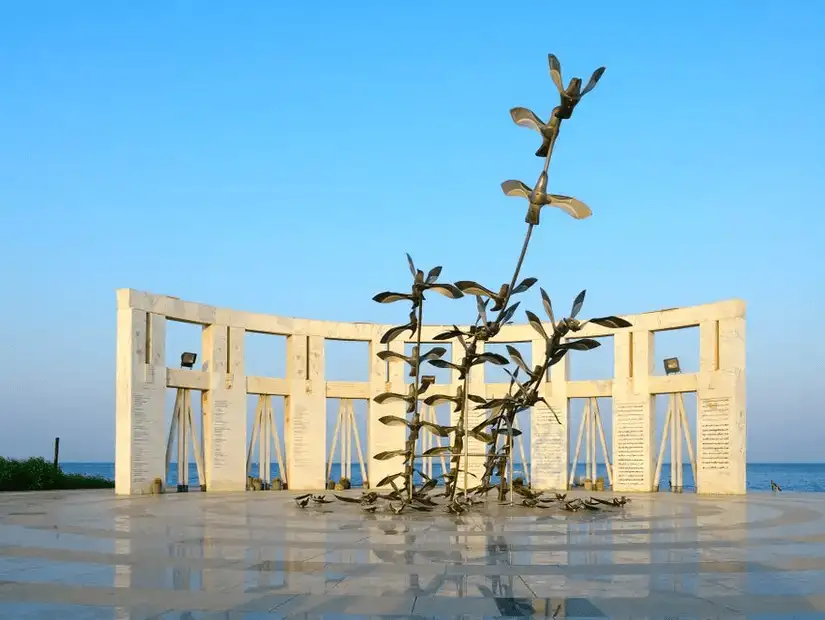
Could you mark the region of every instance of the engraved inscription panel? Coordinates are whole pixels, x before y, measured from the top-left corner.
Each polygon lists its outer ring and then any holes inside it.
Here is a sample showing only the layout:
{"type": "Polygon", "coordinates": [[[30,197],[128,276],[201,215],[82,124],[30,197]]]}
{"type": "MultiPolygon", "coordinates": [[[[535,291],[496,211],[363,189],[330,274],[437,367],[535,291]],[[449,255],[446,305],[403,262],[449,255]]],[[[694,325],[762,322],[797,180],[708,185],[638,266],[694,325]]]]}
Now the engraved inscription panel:
{"type": "Polygon", "coordinates": [[[567,465],[566,427],[563,423],[563,416],[559,415],[558,419],[552,410],[544,406],[536,405],[532,411],[531,470],[534,484],[540,488],[546,486],[562,488],[566,485],[565,477],[567,465]]]}
{"type": "Polygon", "coordinates": [[[230,429],[229,412],[229,404],[227,400],[221,400],[215,399],[213,407],[212,438],[212,450],[213,468],[219,469],[227,464],[228,452],[227,442],[229,438],[230,429]]]}
{"type": "Polygon", "coordinates": [[[645,459],[647,455],[647,448],[645,441],[646,422],[645,417],[645,404],[641,402],[625,402],[615,404],[615,469],[616,485],[640,486],[645,484],[645,459]]]}
{"type": "Polygon", "coordinates": [[[135,391],[132,398],[132,484],[139,484],[148,481],[151,475],[151,460],[153,456],[151,442],[150,423],[151,425],[149,406],[151,400],[149,396],[143,393],[135,391]]]}
{"type": "Polygon", "coordinates": [[[702,449],[700,468],[704,470],[729,470],[731,465],[731,433],[730,398],[726,397],[700,398],[700,438],[702,449]]]}

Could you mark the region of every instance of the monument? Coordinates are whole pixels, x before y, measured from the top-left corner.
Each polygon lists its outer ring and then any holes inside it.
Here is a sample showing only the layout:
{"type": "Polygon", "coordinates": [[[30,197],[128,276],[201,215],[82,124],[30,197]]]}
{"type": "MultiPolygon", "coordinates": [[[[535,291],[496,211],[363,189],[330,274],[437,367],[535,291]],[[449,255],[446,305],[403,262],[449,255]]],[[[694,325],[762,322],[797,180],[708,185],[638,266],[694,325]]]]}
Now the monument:
{"type": "MultiPolygon", "coordinates": [[[[404,416],[404,403],[375,403],[371,397],[388,390],[404,391],[403,365],[383,363],[375,354],[388,348],[379,341],[390,325],[333,322],[281,317],[220,308],[122,288],[117,293],[116,455],[116,493],[122,495],[149,493],[155,478],[166,479],[166,390],[186,388],[202,394],[205,484],[207,491],[242,491],[247,488],[247,394],[285,396],[286,416],[284,423],[285,467],[290,489],[323,490],[326,482],[327,398],[364,399],[369,403],[365,449],[368,479],[375,482],[397,470],[397,464],[371,458],[376,453],[399,448],[404,442],[405,427],[383,425],[377,421],[385,415],[404,416]],[[324,340],[366,341],[370,346],[369,380],[365,382],[328,382],[324,376],[324,340]],[[287,336],[286,378],[247,376],[244,367],[244,335],[246,331],[287,336]],[[193,323],[202,326],[202,361],[198,370],[166,367],[166,325],[170,321],[193,323]]],[[[654,395],[693,392],[697,393],[696,444],[696,486],[699,494],[743,494],[746,488],[745,303],[733,300],[622,317],[633,327],[613,330],[588,323],[576,337],[613,336],[614,378],[606,380],[570,381],[566,359],[555,365],[543,386],[544,396],[560,419],[540,404],[531,410],[530,480],[534,489],[563,490],[569,486],[570,443],[568,426],[570,398],[609,397],[613,399],[611,456],[614,492],[653,492],[656,452],[654,395]],[[655,332],[698,326],[700,337],[699,372],[656,376],[653,340],[655,332]]],[[[545,344],[529,324],[506,324],[491,342],[530,343],[533,349],[542,350],[545,344]]],[[[485,382],[482,371],[472,378],[483,386],[477,390],[491,397],[507,392],[508,384],[485,382]]],[[[427,342],[452,326],[425,325],[422,339],[427,342]]],[[[405,340],[391,342],[391,349],[403,353],[405,340]]],[[[451,374],[451,388],[458,389],[456,373],[451,374]]]]}
{"type": "MultiPolygon", "coordinates": [[[[407,322],[400,325],[347,324],[261,316],[124,290],[118,292],[117,417],[116,488],[121,495],[155,490],[166,480],[177,422],[179,460],[186,462],[188,427],[206,491],[247,489],[254,444],[258,441],[262,476],[252,488],[269,489],[270,442],[280,442],[271,406],[271,396],[285,397],[285,470],[279,473],[290,489],[324,490],[330,468],[326,460],[326,398],[368,400],[366,479],[392,488],[386,499],[398,501],[397,513],[416,502],[425,511],[436,505],[427,495],[437,481],[428,479],[416,490],[417,460],[450,457],[447,471],[442,474],[451,512],[462,513],[475,502],[469,497],[497,489],[500,501],[519,490],[534,507],[538,499],[523,486],[515,488],[513,464],[518,413],[531,415],[530,482],[536,490],[569,489],[569,399],[586,398],[589,404],[581,427],[587,430],[586,463],[593,484],[598,431],[613,492],[656,490],[666,441],[654,458],[655,417],[654,394],[672,394],[668,415],[674,466],[670,486],[682,490],[682,435],[690,427],[679,394],[695,391],[698,401],[696,455],[688,439],[688,449],[699,493],[744,493],[745,483],[744,304],[737,301],[623,317],[577,318],[585,301],[585,290],[575,298],[569,316],[557,319],[549,295],[540,288],[546,322],[527,309],[527,325],[513,325],[520,302],[515,299],[539,281],[520,273],[543,207],[554,208],[578,220],[593,214],[578,198],[549,192],[548,172],[561,126],[604,75],[605,67],[596,68],[587,83],[575,76],[564,86],[560,60],[548,54],[549,73],[560,100],[545,121],[526,107],[511,108],[513,123],[536,131],[542,139],[536,154],[544,165],[533,187],[512,178],[500,184],[505,195],[527,199],[526,232],[510,282],[490,290],[475,281],[439,282],[441,266],[421,271],[407,253],[412,280],[408,290],[378,293],[375,302],[410,304],[407,322]],[[698,373],[654,376],[654,332],[698,325],[701,363],[698,373]],[[369,380],[362,384],[324,380],[324,341],[332,339],[367,341],[371,360],[369,380]],[[244,370],[244,336],[249,331],[284,335],[287,339],[286,378],[248,377],[244,370]],[[600,347],[598,336],[613,336],[615,368],[612,381],[569,381],[567,353],[600,347]],[[194,370],[194,353],[183,353],[181,370],[165,368],[165,326],[168,319],[203,324],[203,359],[201,371],[194,370]],[[470,294],[476,297],[477,316],[471,326],[427,326],[423,307],[430,292],[456,299],[470,294]],[[424,396],[433,383],[422,373],[424,364],[451,371],[450,389],[424,396]],[[612,450],[608,450],[597,401],[600,396],[614,399],[612,450]],[[179,399],[164,452],[164,397],[167,387],[178,388],[179,399]],[[191,412],[191,390],[202,392],[203,448],[196,441],[191,412]],[[452,422],[443,426],[423,418],[427,408],[440,402],[454,404],[452,422]],[[514,366],[507,384],[487,383],[484,376],[485,365],[514,366]],[[515,347],[507,346],[508,357],[484,350],[488,343],[530,343],[530,363],[515,347]],[[260,396],[251,441],[247,442],[246,394],[260,396]],[[451,445],[431,445],[426,433],[450,438],[451,445]],[[449,341],[453,350],[449,362],[441,345],[449,341]],[[411,383],[405,388],[401,369],[408,367],[411,383]],[[411,356],[404,355],[404,344],[413,344],[411,356]]],[[[348,408],[338,418],[343,424],[343,455],[351,458],[351,430],[360,456],[361,452],[354,416],[348,408]]],[[[178,477],[178,491],[189,490],[186,473],[178,477]]],[[[570,476],[574,471],[583,435],[580,431],[570,476]]]]}

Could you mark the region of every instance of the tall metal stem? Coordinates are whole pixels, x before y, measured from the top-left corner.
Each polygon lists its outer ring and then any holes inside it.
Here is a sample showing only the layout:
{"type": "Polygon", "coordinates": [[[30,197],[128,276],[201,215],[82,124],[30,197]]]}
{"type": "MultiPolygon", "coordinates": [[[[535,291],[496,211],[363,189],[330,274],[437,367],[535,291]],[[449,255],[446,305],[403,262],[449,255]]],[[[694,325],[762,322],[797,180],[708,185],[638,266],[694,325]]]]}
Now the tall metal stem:
{"type": "Polygon", "coordinates": [[[413,392],[414,400],[414,413],[410,430],[407,448],[407,462],[405,468],[405,475],[408,501],[412,502],[414,488],[413,486],[415,457],[420,425],[420,406],[418,398],[420,388],[422,331],[423,325],[423,306],[424,300],[422,295],[418,308],[417,320],[418,322],[416,340],[415,365],[414,390],[413,392]]]}
{"type": "MultiPolygon", "coordinates": [[[[496,319],[497,325],[507,307],[524,261],[534,225],[529,223],[525,236],[515,270],[509,286],[505,300],[496,319]]],[[[497,422],[491,434],[492,438],[492,442],[488,458],[493,460],[498,452],[498,443],[501,427],[502,419],[500,418],[497,422]]],[[[549,170],[549,167],[553,153],[556,140],[560,129],[560,124],[551,138],[545,159],[543,169],[545,173],[549,170]]],[[[493,472],[488,459],[488,468],[484,471],[488,472],[487,476],[484,481],[485,487],[489,482],[489,478],[493,472]]],[[[511,501],[512,499],[512,490],[513,482],[511,478],[510,483],[511,501]]],[[[512,459],[512,452],[508,456],[508,460],[512,459]]],[[[512,423],[508,420],[508,426],[511,427],[512,423]]],[[[512,435],[510,439],[512,442],[512,435]]]]}

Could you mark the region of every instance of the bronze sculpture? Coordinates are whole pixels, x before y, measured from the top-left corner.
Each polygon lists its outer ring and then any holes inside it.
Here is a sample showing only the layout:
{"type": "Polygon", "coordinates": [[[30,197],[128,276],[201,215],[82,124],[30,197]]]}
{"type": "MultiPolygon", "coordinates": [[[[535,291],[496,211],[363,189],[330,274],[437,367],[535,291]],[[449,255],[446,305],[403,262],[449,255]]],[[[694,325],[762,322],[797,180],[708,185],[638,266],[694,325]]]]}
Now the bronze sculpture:
{"type": "MultiPolygon", "coordinates": [[[[515,124],[533,129],[541,135],[542,142],[536,154],[546,160],[534,188],[514,179],[501,183],[505,195],[528,199],[527,229],[512,277],[495,292],[469,279],[450,284],[437,282],[442,270],[435,266],[426,275],[407,257],[413,281],[409,292],[383,292],[373,298],[380,303],[408,302],[411,306],[408,323],[390,328],[381,339],[385,344],[408,332],[416,339],[411,357],[387,351],[378,354],[383,361],[394,358],[409,364],[412,380],[407,393],[387,392],[374,398],[377,403],[399,400],[405,403],[408,416],[383,416],[382,424],[407,426],[409,432],[404,447],[374,455],[379,461],[403,457],[403,469],[377,483],[388,492],[367,492],[360,498],[337,496],[341,501],[360,504],[362,509],[372,511],[378,499],[389,500],[391,510],[398,515],[408,507],[414,510],[428,511],[439,505],[431,496],[439,483],[415,469],[415,459],[450,454],[450,469],[442,475],[445,482],[446,511],[461,515],[478,503],[478,498],[497,488],[499,500],[520,495],[522,507],[547,508],[544,504],[556,502],[562,510],[598,510],[600,506],[622,506],[618,501],[565,501],[565,496],[557,494],[555,500],[513,482],[512,457],[513,438],[519,433],[513,426],[516,415],[543,401],[539,389],[549,370],[571,350],[590,350],[600,345],[593,339],[566,340],[569,335],[578,331],[588,322],[577,319],[585,298],[584,290],[575,299],[569,316],[556,321],[549,295],[541,288],[542,303],[552,330],[547,330],[539,316],[526,311],[527,320],[546,343],[543,357],[532,369],[514,347],[507,347],[508,357],[488,352],[479,352],[480,344],[495,337],[514,316],[520,302],[511,303],[514,297],[527,291],[537,282],[537,278],[519,278],[533,230],[540,222],[540,209],[545,206],[557,207],[576,219],[588,218],[592,213],[584,203],[572,197],[548,193],[548,170],[562,122],[569,119],[582,98],[594,88],[604,73],[604,67],[597,69],[583,90],[581,78],[572,78],[565,89],[558,59],[552,53],[548,57],[551,78],[559,93],[560,100],[546,123],[525,107],[514,108],[509,112],[515,124]],[[463,329],[456,326],[436,336],[435,340],[454,340],[464,353],[459,364],[442,359],[446,349],[438,346],[422,352],[423,309],[429,290],[454,299],[473,294],[477,301],[477,317],[473,325],[463,329]],[[455,426],[444,426],[421,420],[419,403],[431,383],[422,381],[421,371],[424,364],[456,371],[462,384],[455,394],[433,394],[423,398],[425,404],[452,403],[459,414],[455,426]],[[481,363],[507,366],[511,362],[516,368],[510,375],[510,389],[504,397],[489,399],[471,392],[469,381],[470,368],[481,363]],[[486,443],[483,475],[475,487],[469,488],[469,438],[486,443]],[[419,455],[416,449],[421,430],[452,439],[452,446],[432,448],[419,455]],[[484,421],[469,429],[468,421],[470,408],[487,413],[484,421]],[[424,482],[416,485],[416,472],[424,482]],[[500,480],[493,484],[495,474],[500,480]]],[[[631,324],[620,317],[606,316],[589,321],[614,329],[628,328],[631,324]]]]}

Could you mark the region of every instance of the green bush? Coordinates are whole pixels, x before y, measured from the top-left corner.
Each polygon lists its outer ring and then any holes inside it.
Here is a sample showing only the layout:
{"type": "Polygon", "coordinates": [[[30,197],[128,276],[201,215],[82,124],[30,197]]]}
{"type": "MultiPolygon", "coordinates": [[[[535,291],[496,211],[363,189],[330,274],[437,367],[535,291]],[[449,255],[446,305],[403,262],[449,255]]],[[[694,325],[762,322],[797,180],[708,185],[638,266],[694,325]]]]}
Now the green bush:
{"type": "Polygon", "coordinates": [[[86,476],[79,474],[66,474],[59,469],[55,469],[53,464],[40,457],[19,460],[0,457],[0,492],[19,491],[30,491],[114,488],[114,482],[97,476],[86,476]]]}

